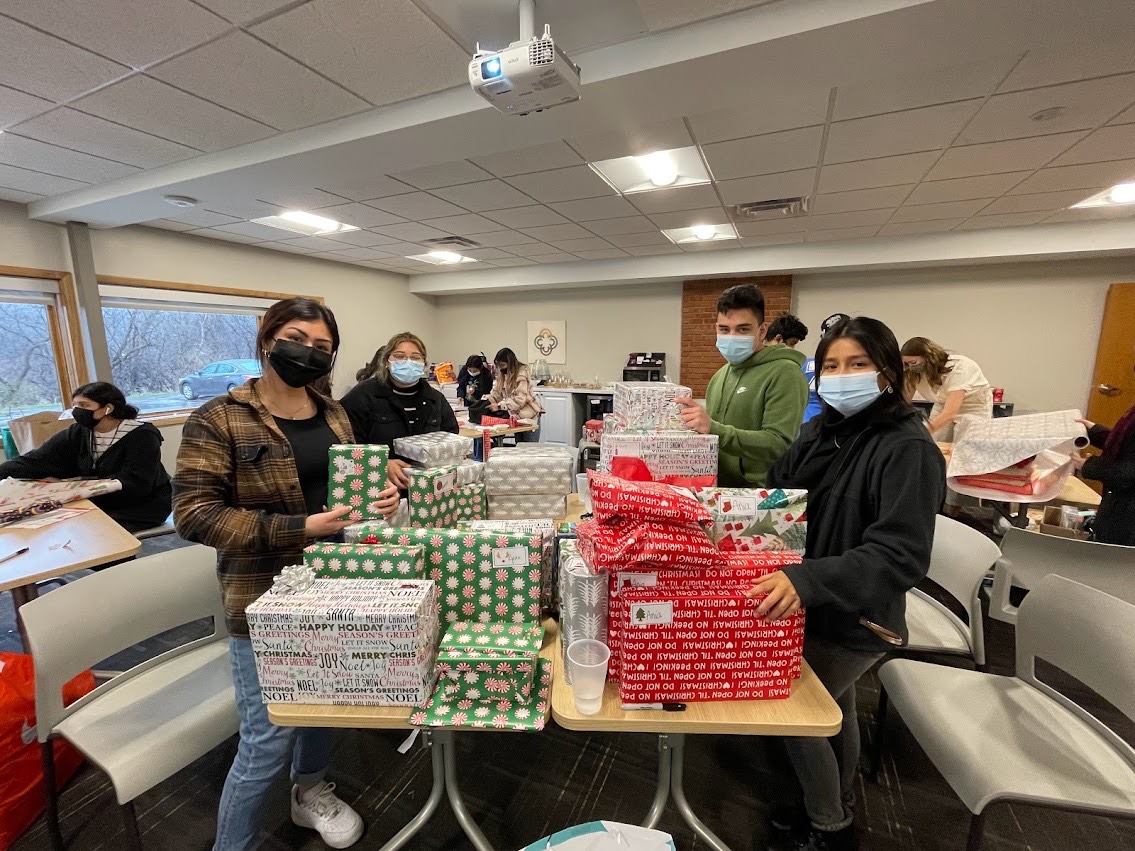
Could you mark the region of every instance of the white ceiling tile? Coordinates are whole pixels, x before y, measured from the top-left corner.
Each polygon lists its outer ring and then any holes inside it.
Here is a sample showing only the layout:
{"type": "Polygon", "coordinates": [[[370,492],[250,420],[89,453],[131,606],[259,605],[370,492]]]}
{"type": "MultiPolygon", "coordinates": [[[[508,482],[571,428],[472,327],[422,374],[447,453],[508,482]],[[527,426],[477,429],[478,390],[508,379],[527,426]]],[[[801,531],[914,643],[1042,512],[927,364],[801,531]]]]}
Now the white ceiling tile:
{"type": "Polygon", "coordinates": [[[510,228],[533,227],[567,223],[567,219],[548,207],[537,205],[532,205],[517,208],[486,212],[485,217],[490,219],[510,228]]]}
{"type": "Polygon", "coordinates": [[[502,230],[502,226],[498,223],[479,215],[468,213],[424,220],[423,223],[455,235],[470,235],[483,234],[502,230]]]}
{"type": "Polygon", "coordinates": [[[661,229],[668,229],[684,227],[691,227],[701,224],[724,224],[729,222],[729,216],[721,207],[717,206],[694,210],[672,212],[653,215],[649,218],[661,229]]]}
{"type": "Polygon", "coordinates": [[[1082,141],[1073,146],[1051,163],[1055,166],[1101,162],[1126,158],[1135,153],[1135,124],[1104,127],[1094,132],[1082,141]]]}
{"type": "Polygon", "coordinates": [[[696,253],[710,251],[731,250],[740,247],[740,240],[710,240],[708,241],[683,243],[679,245],[683,252],[690,253],[696,253]]]}
{"type": "Polygon", "coordinates": [[[887,157],[834,165],[825,165],[821,171],[818,188],[820,193],[828,193],[918,182],[939,156],[939,152],[925,152],[891,157],[887,157]]]}
{"type": "Polygon", "coordinates": [[[703,145],[825,123],[830,92],[827,88],[806,92],[792,92],[776,87],[755,87],[748,87],[742,100],[726,109],[690,115],[690,122],[698,142],[703,145]]]}
{"type": "Polygon", "coordinates": [[[874,236],[878,230],[878,226],[861,226],[855,227],[826,230],[808,230],[806,237],[806,242],[822,242],[866,238],[874,236]]]}
{"type": "Polygon", "coordinates": [[[576,166],[508,178],[508,183],[538,201],[548,203],[567,201],[616,194],[613,189],[587,166],[576,166]]]}
{"type": "Polygon", "coordinates": [[[319,215],[331,218],[342,223],[353,225],[360,228],[371,228],[402,223],[406,220],[399,216],[391,214],[368,205],[359,203],[349,203],[322,208],[319,210],[319,215]]]}
{"type": "Polygon", "coordinates": [[[493,247],[503,247],[511,249],[510,247],[538,242],[535,238],[513,231],[506,230],[487,233],[479,233],[470,237],[475,241],[484,246],[493,247]]]}
{"type": "Polygon", "coordinates": [[[1021,213],[981,216],[976,216],[957,226],[956,230],[970,230],[1001,227],[1024,226],[1037,224],[1049,214],[1040,211],[1031,213],[1021,213]]]}
{"type": "Polygon", "coordinates": [[[570,262],[577,262],[578,258],[573,255],[568,253],[557,252],[534,257],[534,261],[539,264],[544,264],[570,262]]]}
{"type": "Polygon", "coordinates": [[[629,249],[635,247],[658,245],[668,245],[673,244],[657,229],[649,233],[623,234],[608,236],[608,241],[621,248],[629,249]]]}
{"type": "Polygon", "coordinates": [[[1065,166],[1042,169],[1015,187],[1010,194],[1026,194],[1077,189],[1099,190],[1120,182],[1135,178],[1135,159],[1121,161],[1065,166]]]}
{"type": "Polygon", "coordinates": [[[879,79],[838,87],[833,118],[837,121],[986,96],[994,91],[1018,57],[1014,55],[986,61],[879,79]]]}
{"type": "Polygon", "coordinates": [[[565,224],[521,229],[523,233],[542,241],[559,241],[573,239],[589,238],[594,235],[577,224],[571,223],[565,224]]]}
{"type": "Polygon", "coordinates": [[[538,257],[553,253],[558,253],[559,249],[541,242],[534,242],[526,244],[506,247],[509,253],[523,257],[538,257]]]}
{"type": "Polygon", "coordinates": [[[1046,211],[1050,213],[1069,207],[1084,200],[1091,194],[1090,190],[1079,189],[1054,192],[1005,196],[994,201],[981,211],[983,215],[1046,211]]]}
{"type": "Polygon", "coordinates": [[[535,265],[536,261],[523,258],[508,258],[488,262],[489,266],[505,268],[535,265]]]}
{"type": "Polygon", "coordinates": [[[71,104],[75,109],[204,151],[217,151],[270,136],[276,132],[273,128],[148,76],[135,75],[85,97],[71,104]]]}
{"type": "Polygon", "coordinates": [[[468,54],[410,0],[313,0],[252,27],[253,32],[293,57],[376,105],[393,103],[449,88],[467,81],[468,54]]]}
{"type": "Polygon", "coordinates": [[[815,182],[816,168],[810,168],[790,172],[718,182],[717,186],[725,204],[729,205],[760,201],[810,195],[815,182]]]}
{"type": "Polygon", "coordinates": [[[996,174],[936,181],[926,181],[917,186],[907,200],[907,204],[921,204],[997,197],[1006,192],[1030,174],[1029,170],[996,174]]]}
{"type": "MultiPolygon", "coordinates": [[[[236,193],[237,194],[218,199],[210,198],[204,201],[208,209],[214,212],[223,213],[244,220],[276,215],[282,212],[277,206],[236,193]]],[[[175,213],[172,217],[178,217],[175,213]]]]}
{"type": "Polygon", "coordinates": [[[985,104],[959,137],[958,144],[967,144],[994,141],[1097,127],[1122,110],[1135,98],[1135,73],[1019,92],[996,95],[985,104]],[[1042,122],[1032,120],[1031,116],[1049,107],[1064,107],[1067,111],[1063,114],[1042,122]]]}
{"type": "Polygon", "coordinates": [[[629,256],[626,252],[616,248],[608,248],[604,249],[575,251],[573,253],[579,258],[587,260],[595,260],[623,258],[629,256]]]}
{"type": "Polygon", "coordinates": [[[565,240],[553,240],[552,243],[556,248],[573,253],[578,254],[582,251],[595,251],[608,250],[612,247],[610,243],[598,237],[590,237],[586,238],[565,240]]]}
{"type": "Polygon", "coordinates": [[[692,3],[687,0],[636,0],[637,5],[645,21],[653,32],[670,29],[708,18],[715,17],[757,6],[764,5],[771,0],[715,0],[711,3],[692,3]]]}
{"type": "Polygon", "coordinates": [[[167,214],[166,218],[191,225],[195,228],[212,227],[240,221],[238,217],[201,208],[181,209],[172,208],[167,214]]]}
{"type": "MultiPolygon", "coordinates": [[[[634,215],[638,212],[630,202],[621,196],[606,196],[606,197],[586,199],[552,204],[550,206],[562,215],[576,222],[588,222],[606,219],[615,219],[634,215]]],[[[652,195],[658,193],[647,192],[632,196],[637,200],[642,196],[652,195]]]]}
{"type": "Polygon", "coordinates": [[[842,229],[872,225],[877,227],[888,221],[891,215],[892,210],[871,210],[869,211],[862,211],[821,215],[811,215],[805,221],[807,230],[827,230],[842,229]]]}
{"type": "Polygon", "coordinates": [[[278,241],[288,232],[278,228],[262,225],[252,222],[238,222],[236,223],[219,225],[212,230],[248,237],[256,241],[278,241]]]}
{"type": "MultiPolygon", "coordinates": [[[[432,250],[430,247],[414,242],[408,242],[404,241],[391,244],[387,244],[380,247],[381,251],[403,258],[407,258],[411,256],[420,254],[425,251],[432,250]]],[[[412,262],[420,262],[418,261],[409,261],[412,262]]]]}
{"type": "Polygon", "coordinates": [[[389,196],[413,192],[415,188],[382,174],[365,176],[351,174],[345,177],[320,179],[320,189],[357,201],[368,201],[389,196]]]}
{"type": "Polygon", "coordinates": [[[963,222],[965,218],[953,218],[911,222],[903,222],[887,224],[879,230],[878,235],[905,235],[947,232],[963,222]]]}
{"type": "Polygon", "coordinates": [[[52,195],[83,188],[89,184],[87,182],[68,179],[31,170],[0,164],[0,185],[8,189],[47,195],[52,195]]]}
{"type": "Polygon", "coordinates": [[[742,221],[735,224],[736,230],[741,237],[761,237],[805,230],[807,219],[802,217],[783,217],[771,219],[754,221],[742,221]]]}
{"type": "Polygon", "coordinates": [[[1073,222],[1120,219],[1135,217],[1135,205],[1121,205],[1123,206],[1070,209],[1065,210],[1055,214],[1044,220],[1046,222],[1073,222]]]}
{"type": "Polygon", "coordinates": [[[970,200],[906,206],[896,210],[890,221],[894,223],[924,221],[939,219],[964,218],[975,214],[990,203],[990,199],[976,199],[970,200]]]}
{"type": "Polygon", "coordinates": [[[358,247],[371,248],[392,244],[400,240],[366,230],[359,230],[326,235],[327,238],[335,242],[358,247]]]}
{"type": "Polygon", "coordinates": [[[312,251],[331,251],[340,250],[343,248],[342,244],[330,239],[323,237],[312,236],[286,240],[281,240],[286,244],[292,246],[306,249],[312,251]]]}
{"type": "Polygon", "coordinates": [[[511,253],[495,247],[486,247],[475,249],[455,249],[464,256],[471,257],[478,260],[490,260],[509,259],[515,256],[511,253]]]}
{"type": "Polygon", "coordinates": [[[407,222],[407,223],[371,228],[381,234],[406,241],[419,242],[429,239],[440,238],[451,235],[445,231],[415,222],[407,222]]]}
{"type": "Polygon", "coordinates": [[[631,216],[622,218],[590,222],[587,225],[587,229],[601,236],[621,234],[638,233],[657,231],[657,226],[644,216],[631,216]]]}
{"type": "Polygon", "coordinates": [[[469,161],[461,160],[421,168],[393,175],[397,179],[418,189],[427,190],[486,180],[493,176],[469,161]]]}
{"type": "Polygon", "coordinates": [[[812,127],[706,145],[703,150],[715,180],[719,181],[734,178],[777,173],[815,166],[818,160],[823,131],[823,127],[812,127]]]}
{"type": "Polygon", "coordinates": [[[953,147],[947,150],[935,166],[925,177],[929,180],[936,180],[1039,168],[1088,134],[1082,131],[1052,135],[967,146],[953,147]]]}
{"type": "Polygon", "coordinates": [[[0,136],[0,162],[48,174],[89,182],[103,182],[137,172],[135,167],[20,136],[8,131],[0,136]]]}
{"type": "Polygon", "coordinates": [[[366,102],[243,32],[236,32],[152,68],[148,73],[179,87],[281,130],[289,130],[313,125],[366,109],[366,102]]]}
{"type": "Polygon", "coordinates": [[[195,229],[196,226],[183,222],[177,221],[170,219],[159,219],[143,223],[147,226],[167,230],[178,231],[186,231],[195,229]]]}
{"type": "Polygon", "coordinates": [[[884,187],[821,195],[812,199],[811,212],[815,214],[822,214],[887,208],[891,209],[901,204],[913,188],[913,183],[904,185],[884,187]]]}
{"type": "Polygon", "coordinates": [[[3,7],[4,13],[74,44],[79,44],[105,57],[135,68],[140,68],[187,49],[218,35],[230,28],[228,22],[189,0],[81,0],[6,0],[3,7]]]}
{"type": "Polygon", "coordinates": [[[325,207],[341,205],[349,199],[319,189],[307,188],[287,189],[275,185],[271,187],[260,191],[260,201],[288,210],[314,211],[325,207]]]}
{"type": "Polygon", "coordinates": [[[637,193],[630,196],[630,200],[638,210],[648,215],[700,208],[714,205],[719,203],[714,187],[710,184],[699,185],[637,193]]]}
{"type": "Polygon", "coordinates": [[[201,237],[245,244],[252,244],[262,241],[255,238],[216,229],[205,228],[192,231],[187,233],[192,236],[201,237]]]}
{"type": "Polygon", "coordinates": [[[1135,104],[1122,113],[1109,121],[1109,125],[1117,125],[1131,123],[1135,123],[1135,104]]]}
{"type": "Polygon", "coordinates": [[[683,253],[682,249],[678,246],[668,242],[664,244],[639,246],[630,247],[626,248],[627,253],[637,256],[648,256],[683,253]]]}
{"type": "Polygon", "coordinates": [[[547,144],[504,152],[483,157],[473,158],[473,162],[499,178],[582,164],[584,160],[563,141],[557,141],[547,144]]]}
{"type": "Polygon", "coordinates": [[[939,149],[947,147],[969,119],[980,108],[981,100],[970,100],[833,123],[830,128],[824,156],[826,163],[839,163],[939,149]]]}
{"type": "Polygon", "coordinates": [[[151,168],[191,158],[201,154],[197,150],[71,109],[61,108],[14,127],[13,132],[45,142],[65,143],[68,147],[101,157],[144,168],[151,168]]]}
{"type": "Polygon", "coordinates": [[[805,240],[805,232],[801,230],[792,232],[759,236],[743,237],[739,240],[741,247],[747,248],[762,247],[771,245],[801,243],[805,240]]]}
{"type": "Polygon", "coordinates": [[[261,18],[295,2],[295,0],[195,0],[201,5],[210,9],[233,23],[242,24],[261,18]]]}
{"type": "Polygon", "coordinates": [[[459,207],[425,192],[411,192],[411,193],[373,200],[367,203],[373,207],[401,217],[405,219],[414,220],[460,215],[466,212],[459,207]]]}
{"type": "Polygon", "coordinates": [[[480,212],[518,207],[532,203],[533,199],[504,182],[496,179],[435,189],[433,194],[443,198],[464,209],[474,212],[480,212]]]}
{"type": "Polygon", "coordinates": [[[27,204],[33,201],[46,197],[41,194],[34,193],[0,187],[0,200],[8,201],[21,204],[27,204]]]}
{"type": "Polygon", "coordinates": [[[354,260],[378,260],[391,258],[393,255],[381,249],[362,247],[357,247],[334,252],[341,258],[346,258],[354,260]]]}
{"type": "Polygon", "coordinates": [[[0,86],[0,129],[6,128],[51,109],[54,105],[51,101],[33,96],[5,86],[0,86]]]}
{"type": "Polygon", "coordinates": [[[1029,51],[998,89],[1003,92],[1040,87],[1065,82],[1127,72],[1135,70],[1135,63],[1130,38],[1126,37],[1111,43],[1095,43],[1089,48],[1080,45],[1029,51]]]}
{"type": "Polygon", "coordinates": [[[115,63],[47,34],[0,15],[0,79],[7,85],[33,95],[61,103],[128,73],[128,67],[115,63]]]}
{"type": "Polygon", "coordinates": [[[624,127],[617,132],[594,134],[568,139],[572,147],[587,160],[592,162],[629,156],[639,156],[661,150],[668,150],[691,146],[693,142],[683,121],[679,117],[664,122],[635,127],[624,127]]]}

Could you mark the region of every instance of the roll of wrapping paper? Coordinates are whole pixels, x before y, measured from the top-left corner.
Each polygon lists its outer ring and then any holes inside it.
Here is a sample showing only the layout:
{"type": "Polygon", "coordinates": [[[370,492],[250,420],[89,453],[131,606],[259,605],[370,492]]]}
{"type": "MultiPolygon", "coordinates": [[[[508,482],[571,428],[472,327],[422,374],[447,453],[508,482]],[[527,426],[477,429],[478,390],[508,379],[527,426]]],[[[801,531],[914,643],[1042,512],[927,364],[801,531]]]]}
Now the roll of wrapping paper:
{"type": "Polygon", "coordinates": [[[47,513],[62,507],[62,503],[54,500],[49,500],[6,511],[0,512],[0,527],[31,517],[47,513]]]}

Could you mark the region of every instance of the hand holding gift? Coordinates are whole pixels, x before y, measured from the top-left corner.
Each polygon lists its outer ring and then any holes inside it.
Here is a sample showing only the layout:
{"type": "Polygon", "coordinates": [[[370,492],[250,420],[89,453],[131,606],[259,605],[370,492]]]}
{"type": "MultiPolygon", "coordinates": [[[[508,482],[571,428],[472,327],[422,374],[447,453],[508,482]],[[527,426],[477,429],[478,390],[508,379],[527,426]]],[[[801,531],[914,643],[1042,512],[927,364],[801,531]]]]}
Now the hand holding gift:
{"type": "Polygon", "coordinates": [[[396,459],[390,459],[387,463],[387,475],[389,480],[399,489],[405,489],[409,487],[409,477],[405,471],[410,465],[406,462],[396,459]]]}
{"type": "Polygon", "coordinates": [[[763,595],[767,595],[757,608],[757,616],[767,621],[777,621],[793,615],[801,609],[801,600],[791,580],[782,571],[777,570],[763,578],[746,593],[746,597],[752,599],[763,595]]]}
{"type": "Polygon", "coordinates": [[[706,410],[688,397],[676,398],[675,402],[680,408],[680,414],[683,424],[691,430],[699,434],[708,434],[710,430],[711,420],[706,410]]]}
{"type": "Polygon", "coordinates": [[[354,522],[346,516],[352,511],[351,506],[342,506],[332,510],[310,515],[306,519],[304,527],[305,535],[310,538],[322,538],[338,533],[354,522]]]}
{"type": "Polygon", "coordinates": [[[400,494],[397,486],[393,484],[388,484],[388,486],[382,491],[378,500],[370,504],[370,508],[374,512],[382,515],[383,517],[388,518],[398,511],[400,500],[400,494]]]}

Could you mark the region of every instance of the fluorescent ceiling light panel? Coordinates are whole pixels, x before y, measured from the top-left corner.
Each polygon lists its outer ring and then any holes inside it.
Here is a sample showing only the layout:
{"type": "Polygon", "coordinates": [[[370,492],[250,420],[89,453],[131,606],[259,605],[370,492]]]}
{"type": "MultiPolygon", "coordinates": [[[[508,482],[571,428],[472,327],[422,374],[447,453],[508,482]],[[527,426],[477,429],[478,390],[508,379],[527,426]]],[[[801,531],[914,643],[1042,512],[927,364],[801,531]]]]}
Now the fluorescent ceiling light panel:
{"type": "Polygon", "coordinates": [[[288,211],[278,215],[252,219],[254,223],[277,228],[309,236],[316,236],[357,231],[358,227],[304,211],[288,211]]]}
{"type": "Polygon", "coordinates": [[[425,254],[408,256],[406,258],[435,265],[452,265],[462,263],[478,262],[474,258],[466,257],[455,252],[445,251],[433,251],[425,254]]]}
{"type": "Polygon", "coordinates": [[[1083,201],[1073,205],[1073,209],[1135,204],[1135,181],[1118,184],[1083,201]]]}
{"type": "Polygon", "coordinates": [[[693,146],[656,152],[642,156],[630,156],[589,163],[590,167],[620,194],[629,194],[710,183],[710,177],[698,149],[693,146]]]}
{"type": "Polygon", "coordinates": [[[704,224],[694,226],[662,230],[663,234],[675,244],[708,242],[725,240],[738,239],[736,228],[731,224],[704,224]]]}

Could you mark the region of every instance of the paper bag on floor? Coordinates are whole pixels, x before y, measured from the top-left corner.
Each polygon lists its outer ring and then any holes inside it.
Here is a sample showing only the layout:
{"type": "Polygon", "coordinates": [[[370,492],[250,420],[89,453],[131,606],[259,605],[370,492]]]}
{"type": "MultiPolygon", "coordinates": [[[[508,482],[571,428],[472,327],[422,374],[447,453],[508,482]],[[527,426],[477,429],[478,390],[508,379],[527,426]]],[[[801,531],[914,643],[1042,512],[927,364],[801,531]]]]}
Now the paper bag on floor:
{"type": "Polygon", "coordinates": [[[26,453],[40,446],[56,433],[69,427],[74,421],[70,419],[60,419],[60,413],[53,411],[44,411],[9,420],[9,428],[20,454],[26,453]]]}

